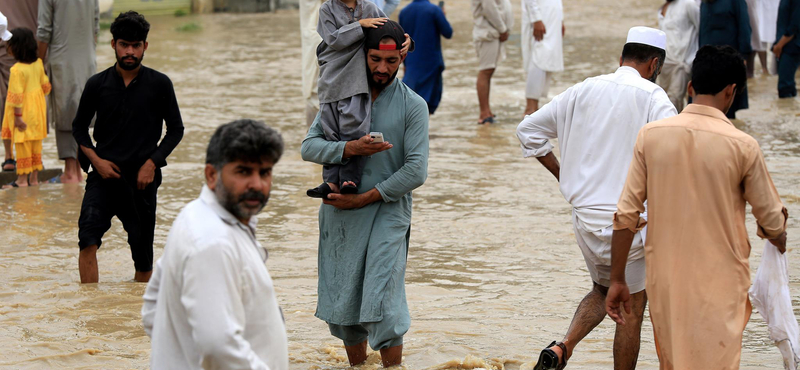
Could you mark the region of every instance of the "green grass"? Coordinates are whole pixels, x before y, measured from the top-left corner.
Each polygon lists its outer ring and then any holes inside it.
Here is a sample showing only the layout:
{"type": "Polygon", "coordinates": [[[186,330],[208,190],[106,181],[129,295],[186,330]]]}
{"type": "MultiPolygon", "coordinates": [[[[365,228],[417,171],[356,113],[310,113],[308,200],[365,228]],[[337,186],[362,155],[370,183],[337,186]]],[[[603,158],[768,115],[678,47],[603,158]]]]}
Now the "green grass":
{"type": "Polygon", "coordinates": [[[110,29],[111,23],[109,22],[100,22],[99,25],[100,30],[106,30],[110,29]]]}
{"type": "Polygon", "coordinates": [[[176,28],[176,31],[183,32],[196,32],[202,30],[202,26],[199,24],[194,22],[191,22],[181,25],[176,28]]]}
{"type": "Polygon", "coordinates": [[[175,11],[174,16],[177,17],[182,17],[188,15],[188,13],[186,10],[182,9],[179,9],[175,11]]]}

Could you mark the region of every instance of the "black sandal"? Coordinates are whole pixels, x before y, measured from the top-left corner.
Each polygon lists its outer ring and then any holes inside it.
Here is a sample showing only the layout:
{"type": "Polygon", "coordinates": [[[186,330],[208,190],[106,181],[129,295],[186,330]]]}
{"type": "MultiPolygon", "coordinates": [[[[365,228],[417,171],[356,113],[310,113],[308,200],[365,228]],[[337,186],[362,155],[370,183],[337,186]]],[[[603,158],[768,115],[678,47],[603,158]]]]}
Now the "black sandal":
{"type": "Polygon", "coordinates": [[[541,351],[539,358],[534,370],[560,370],[564,369],[567,364],[566,355],[567,357],[567,349],[565,345],[561,342],[557,342],[553,341],[550,345],[541,351]],[[562,363],[560,363],[558,355],[554,351],[549,348],[556,346],[561,348],[564,358],[562,363]]]}
{"type": "Polygon", "coordinates": [[[12,172],[16,170],[16,161],[13,159],[6,159],[2,164],[2,171],[5,172],[12,172]],[[6,168],[7,164],[8,165],[14,166],[11,168],[6,168]]]}
{"type": "Polygon", "coordinates": [[[358,190],[358,187],[354,185],[348,185],[350,184],[341,186],[340,191],[341,194],[357,194],[358,190]]]}
{"type": "Polygon", "coordinates": [[[315,198],[327,199],[328,194],[332,193],[333,191],[327,183],[323,183],[317,187],[312,189],[307,190],[307,196],[315,198]]]}

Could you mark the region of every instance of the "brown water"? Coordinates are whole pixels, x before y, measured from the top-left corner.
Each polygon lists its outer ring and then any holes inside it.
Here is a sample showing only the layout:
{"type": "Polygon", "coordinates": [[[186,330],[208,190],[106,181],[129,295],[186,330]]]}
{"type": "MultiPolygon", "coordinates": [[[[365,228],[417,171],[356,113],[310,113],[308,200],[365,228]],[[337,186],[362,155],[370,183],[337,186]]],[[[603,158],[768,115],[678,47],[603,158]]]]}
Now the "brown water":
{"type": "MultiPolygon", "coordinates": [[[[445,41],[445,97],[430,125],[431,147],[428,182],[416,192],[407,280],[412,327],[405,339],[405,366],[409,369],[531,369],[541,347],[562,337],[578,302],[592,286],[572,232],[570,209],[550,175],[535,160],[522,159],[514,132],[524,110],[524,89],[517,24],[508,49],[508,59],[499,66],[493,83],[492,104],[499,123],[489,127],[477,127],[477,98],[474,90],[476,59],[471,41],[471,14],[467,0],[448,1],[448,15],[456,31],[453,40],[445,41]]],[[[159,258],[171,223],[181,208],[199,194],[205,146],[215,126],[239,117],[258,118],[282,131],[288,151],[275,170],[275,184],[270,204],[262,216],[258,232],[261,242],[270,249],[269,268],[286,316],[292,369],[341,369],[348,366],[340,343],[328,334],[326,325],[315,317],[317,216],[318,202],[304,196],[303,190],[320,182],[320,167],[300,161],[299,146],[306,131],[300,94],[298,12],[282,11],[276,14],[244,15],[222,14],[181,18],[155,17],[145,64],[168,74],[174,82],[186,127],[185,139],[169,159],[160,191],[155,253],[159,258]],[[201,25],[203,30],[189,33],[174,30],[191,21],[201,25]]],[[[100,285],[80,286],[77,268],[77,222],[83,191],[82,186],[44,185],[37,188],[0,191],[0,218],[4,219],[0,249],[0,368],[148,369],[150,342],[140,325],[142,284],[132,283],[133,268],[122,225],[115,220],[99,253],[100,285]]],[[[609,1],[566,1],[565,72],[556,75],[551,96],[586,77],[614,71],[628,27],[655,24],[657,1],[633,0],[609,1]]],[[[792,215],[800,215],[800,100],[777,100],[775,76],[759,76],[751,81],[751,109],[740,113],[739,127],[759,139],[776,185],[792,215]]],[[[755,312],[744,336],[742,369],[782,369],[780,355],[770,343],[764,321],[755,312]]],[[[612,368],[613,322],[606,320],[580,344],[570,362],[570,369],[612,368]]],[[[639,369],[658,368],[649,318],[644,325],[639,369]]],[[[98,52],[98,64],[104,68],[114,63],[106,32],[98,52]]],[[[748,215],[755,273],[763,244],[755,236],[755,221],[748,215]]],[[[790,252],[793,299],[800,299],[800,269],[790,252]]],[[[45,166],[58,167],[52,135],[45,141],[45,166]]],[[[796,244],[800,229],[796,218],[789,220],[790,247],[796,244]]],[[[374,354],[362,369],[376,369],[379,360],[374,354]]]]}

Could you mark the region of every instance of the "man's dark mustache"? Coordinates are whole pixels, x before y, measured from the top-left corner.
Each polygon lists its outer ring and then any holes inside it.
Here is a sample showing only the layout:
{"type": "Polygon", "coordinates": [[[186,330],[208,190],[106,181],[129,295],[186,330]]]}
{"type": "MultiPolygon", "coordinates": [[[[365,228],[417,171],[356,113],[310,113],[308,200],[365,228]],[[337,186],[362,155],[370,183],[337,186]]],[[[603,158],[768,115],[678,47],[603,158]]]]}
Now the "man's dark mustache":
{"type": "Polygon", "coordinates": [[[261,192],[251,190],[247,192],[240,195],[238,201],[241,202],[252,200],[257,200],[261,203],[264,204],[267,202],[268,198],[266,195],[261,192]]]}

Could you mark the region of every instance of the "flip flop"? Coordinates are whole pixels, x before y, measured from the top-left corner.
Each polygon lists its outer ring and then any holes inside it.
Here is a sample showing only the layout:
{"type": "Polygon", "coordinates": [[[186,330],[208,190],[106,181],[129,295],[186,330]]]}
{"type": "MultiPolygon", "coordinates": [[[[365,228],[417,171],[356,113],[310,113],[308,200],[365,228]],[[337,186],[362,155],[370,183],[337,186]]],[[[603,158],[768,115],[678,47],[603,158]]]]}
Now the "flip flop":
{"type": "Polygon", "coordinates": [[[59,184],[62,183],[61,180],[61,176],[59,175],[60,176],[56,176],[48,180],[47,183],[55,184],[59,184]]]}
{"type": "Polygon", "coordinates": [[[567,354],[567,349],[565,345],[561,342],[557,342],[553,341],[550,345],[541,351],[538,361],[533,370],[560,370],[564,369],[567,364],[566,357],[563,361],[563,363],[559,363],[559,357],[553,350],[549,349],[554,346],[560,347],[564,356],[567,354]]]}
{"type": "Polygon", "coordinates": [[[16,180],[15,180],[10,183],[2,187],[4,189],[18,188],[19,186],[16,182],[16,180]]]}
{"type": "Polygon", "coordinates": [[[488,124],[486,123],[493,124],[494,122],[494,120],[495,116],[493,115],[494,116],[490,116],[478,121],[478,124],[488,124]]]}
{"type": "Polygon", "coordinates": [[[2,164],[2,171],[5,172],[11,172],[16,170],[16,161],[13,159],[6,159],[2,164]],[[9,165],[13,167],[10,168],[7,168],[5,167],[9,165]]]}
{"type": "Polygon", "coordinates": [[[329,185],[327,183],[323,183],[317,187],[312,189],[307,190],[307,196],[315,198],[327,199],[328,194],[333,192],[329,185]]]}
{"type": "Polygon", "coordinates": [[[351,185],[347,184],[349,185],[343,185],[340,190],[340,193],[343,194],[356,194],[358,190],[357,186],[351,185]]]}

